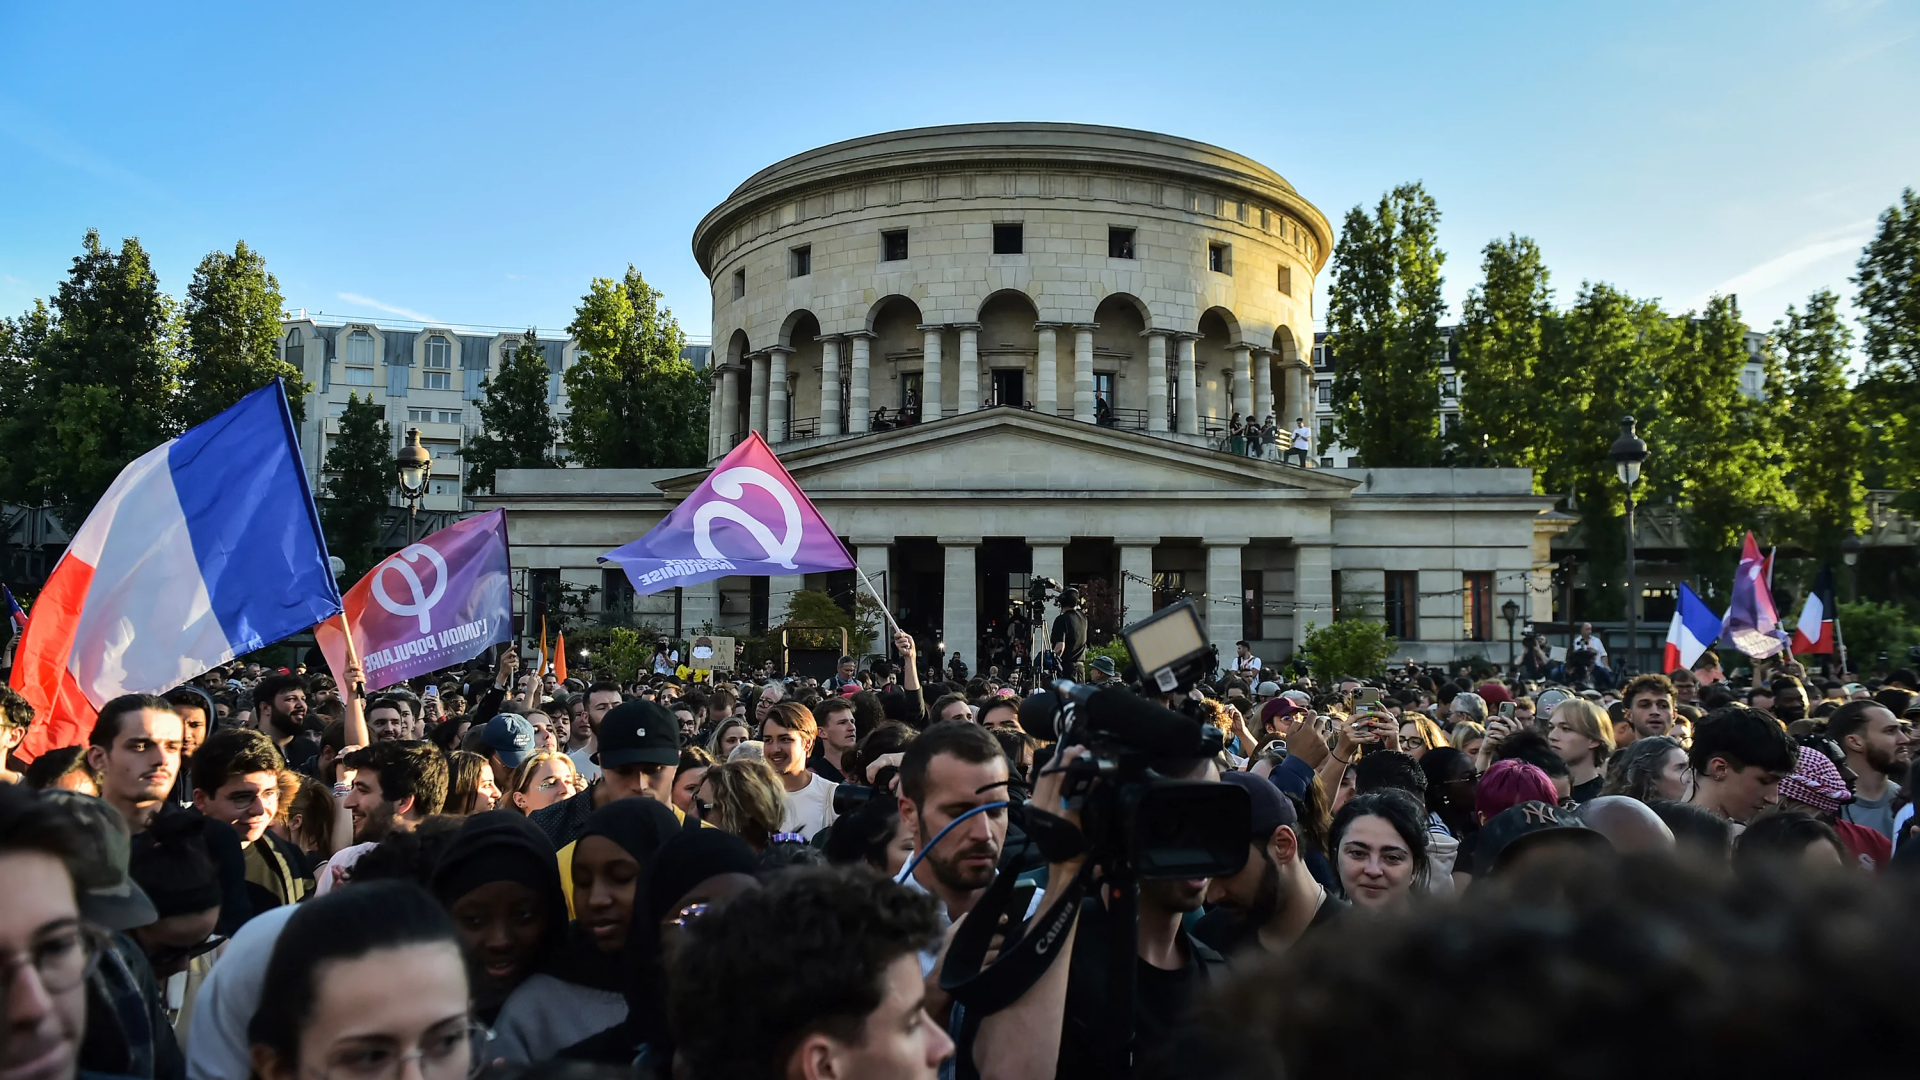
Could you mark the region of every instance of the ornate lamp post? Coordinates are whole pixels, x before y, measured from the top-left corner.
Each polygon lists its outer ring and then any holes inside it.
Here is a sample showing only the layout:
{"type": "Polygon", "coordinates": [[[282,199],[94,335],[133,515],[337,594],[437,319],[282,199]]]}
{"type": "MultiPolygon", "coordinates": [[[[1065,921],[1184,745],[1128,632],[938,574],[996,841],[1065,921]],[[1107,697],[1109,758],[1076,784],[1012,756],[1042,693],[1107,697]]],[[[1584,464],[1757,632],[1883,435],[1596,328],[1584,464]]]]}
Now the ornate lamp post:
{"type": "Polygon", "coordinates": [[[1513,599],[1509,597],[1501,606],[1501,613],[1508,626],[1509,632],[1509,673],[1515,672],[1516,664],[1516,649],[1515,634],[1517,621],[1520,613],[1520,605],[1513,599]]]}
{"type": "Polygon", "coordinates": [[[409,506],[408,543],[415,543],[418,505],[433,471],[430,452],[421,444],[418,428],[408,430],[408,442],[400,449],[395,462],[401,491],[409,506]]]}
{"type": "Polygon", "coordinates": [[[1611,445],[1609,455],[1616,464],[1617,474],[1625,489],[1626,499],[1626,557],[1628,588],[1627,621],[1628,646],[1623,674],[1630,674],[1637,666],[1637,624],[1638,586],[1634,526],[1635,521],[1633,489],[1640,476],[1642,466],[1649,456],[1647,444],[1635,433],[1636,421],[1631,415],[1622,418],[1622,434],[1611,445]]]}

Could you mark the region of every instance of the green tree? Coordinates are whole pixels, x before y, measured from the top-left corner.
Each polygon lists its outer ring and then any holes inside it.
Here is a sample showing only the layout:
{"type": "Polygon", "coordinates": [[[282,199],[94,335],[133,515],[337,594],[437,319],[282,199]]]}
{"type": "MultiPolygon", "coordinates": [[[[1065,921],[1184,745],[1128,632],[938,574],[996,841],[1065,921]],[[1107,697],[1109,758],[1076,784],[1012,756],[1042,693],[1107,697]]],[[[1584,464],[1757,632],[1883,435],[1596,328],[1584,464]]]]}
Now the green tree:
{"type": "Polygon", "coordinates": [[[1790,426],[1783,434],[1794,449],[1789,481],[1798,509],[1792,520],[1792,539],[1823,560],[1834,560],[1848,532],[1866,527],[1863,463],[1869,434],[1857,415],[1847,371],[1852,336],[1837,313],[1838,296],[1824,289],[1810,296],[1803,311],[1791,307],[1773,334],[1781,354],[1785,399],[1791,403],[1790,426]]]}
{"type": "Polygon", "coordinates": [[[1342,618],[1323,628],[1309,624],[1302,649],[1314,679],[1322,685],[1330,686],[1347,677],[1366,679],[1379,676],[1397,649],[1397,643],[1387,635],[1384,623],[1368,618],[1342,618]]]}
{"type": "Polygon", "coordinates": [[[276,279],[266,269],[264,259],[241,241],[232,252],[214,251],[201,261],[190,284],[184,310],[184,366],[181,417],[186,426],[203,422],[276,377],[284,380],[295,424],[304,422],[304,395],[312,389],[303,381],[301,371],[279,357],[283,300],[276,279]]]}
{"type": "Polygon", "coordinates": [[[1788,504],[1780,445],[1771,417],[1783,398],[1776,391],[1757,402],[1740,393],[1741,377],[1750,357],[1745,343],[1747,331],[1732,297],[1714,296],[1700,315],[1683,318],[1670,360],[1659,370],[1664,409],[1646,436],[1663,460],[1642,498],[1672,498],[1678,505],[1689,545],[1688,562],[1698,579],[1716,581],[1731,578],[1743,532],[1780,516],[1788,504]]]}
{"type": "Polygon", "coordinates": [[[51,316],[39,308],[10,329],[10,401],[0,441],[6,448],[9,501],[53,506],[67,526],[77,528],[124,466],[179,431],[175,414],[178,394],[177,323],[171,300],[161,292],[148,256],[136,238],[124,239],[118,253],[102,244],[97,231],[88,230],[83,249],[53,299],[51,316]]]}
{"type": "MultiPolygon", "coordinates": [[[[1544,323],[1540,390],[1558,404],[1548,462],[1546,490],[1568,493],[1569,509],[1577,509],[1592,567],[1590,593],[1597,617],[1608,618],[1624,610],[1624,491],[1608,453],[1625,415],[1635,416],[1642,432],[1657,428],[1665,399],[1658,374],[1673,353],[1681,328],[1653,302],[1637,300],[1603,283],[1585,283],[1574,306],[1544,323]]],[[[1684,466],[1669,459],[1653,458],[1643,476],[1638,497],[1643,501],[1667,471],[1684,466]]]]}
{"type": "Polygon", "coordinates": [[[1903,191],[1899,202],[1882,213],[1879,231],[1862,252],[1853,281],[1859,288],[1856,299],[1865,333],[1863,343],[1868,362],[1867,378],[1861,383],[1861,403],[1875,429],[1872,433],[1877,484],[1903,489],[1902,505],[1911,512],[1920,512],[1920,423],[1911,418],[1920,414],[1920,194],[1910,187],[1903,191]]]}
{"type": "Polygon", "coordinates": [[[1483,252],[1483,282],[1464,301],[1462,323],[1454,339],[1457,352],[1454,362],[1460,381],[1461,414],[1451,440],[1453,460],[1468,467],[1524,467],[1534,469],[1535,491],[1543,491],[1555,402],[1538,389],[1544,323],[1552,314],[1549,273],[1533,239],[1511,235],[1488,243],[1483,252]]]}
{"type": "Polygon", "coordinates": [[[326,484],[326,499],[320,508],[323,529],[330,552],[347,563],[346,579],[352,583],[378,563],[376,551],[380,520],[389,505],[389,496],[395,482],[390,428],[370,395],[364,399],[351,393],[339,423],[339,432],[325,456],[324,469],[330,475],[326,484]]]}
{"type": "Polygon", "coordinates": [[[469,466],[468,492],[491,492],[498,469],[554,468],[564,464],[553,449],[559,431],[548,402],[549,370],[535,330],[529,328],[522,343],[506,357],[497,376],[481,383],[485,397],[480,406],[484,430],[470,441],[463,454],[469,466]]]}
{"type": "Polygon", "coordinates": [[[1329,341],[1335,357],[1335,430],[1342,443],[1355,448],[1363,464],[1376,467],[1423,467],[1440,464],[1439,396],[1440,362],[1445,353],[1438,327],[1445,308],[1441,295],[1443,254],[1435,246],[1440,211],[1418,182],[1401,185],[1382,197],[1372,218],[1358,206],[1349,211],[1334,253],[1329,308],[1329,341]]]}
{"type": "Polygon", "coordinates": [[[1856,671],[1879,670],[1909,666],[1904,660],[1907,650],[1920,643],[1920,626],[1915,626],[1908,612],[1896,603],[1860,602],[1839,604],[1838,620],[1852,669],[1856,671]],[[1888,665],[1882,665],[1878,659],[1881,653],[1887,653],[1888,665]]]}
{"type": "Polygon", "coordinates": [[[708,389],[702,375],[681,355],[686,338],[671,312],[660,304],[662,294],[650,287],[631,265],[622,280],[595,278],[568,328],[583,354],[565,375],[570,409],[567,425],[569,451],[588,468],[648,468],[697,467],[706,459],[708,389]]]}

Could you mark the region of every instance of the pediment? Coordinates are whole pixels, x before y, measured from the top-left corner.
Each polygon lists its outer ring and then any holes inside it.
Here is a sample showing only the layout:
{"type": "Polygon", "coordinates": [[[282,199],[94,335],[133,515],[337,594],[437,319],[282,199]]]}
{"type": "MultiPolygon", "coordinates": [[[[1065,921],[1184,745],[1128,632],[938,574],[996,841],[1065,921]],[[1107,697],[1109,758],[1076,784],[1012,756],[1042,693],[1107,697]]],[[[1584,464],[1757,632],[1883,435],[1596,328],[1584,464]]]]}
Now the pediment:
{"type": "MultiPolygon", "coordinates": [[[[1067,492],[1085,494],[1217,493],[1309,498],[1346,497],[1357,485],[1354,481],[1298,467],[1240,457],[1145,434],[1100,427],[1020,410],[990,409],[902,429],[818,443],[789,452],[776,447],[786,468],[809,494],[922,491],[1038,494],[1067,492]]],[[[705,476],[703,471],[660,483],[670,497],[687,495],[705,476]]]]}

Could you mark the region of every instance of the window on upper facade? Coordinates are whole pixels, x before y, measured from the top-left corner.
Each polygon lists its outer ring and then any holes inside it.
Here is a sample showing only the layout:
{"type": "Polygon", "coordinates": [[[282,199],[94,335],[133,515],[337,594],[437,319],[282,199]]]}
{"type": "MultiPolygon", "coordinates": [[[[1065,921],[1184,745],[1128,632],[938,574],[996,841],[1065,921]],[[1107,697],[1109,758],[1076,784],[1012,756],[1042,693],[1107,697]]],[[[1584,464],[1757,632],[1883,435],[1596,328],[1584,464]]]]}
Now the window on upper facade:
{"type": "Polygon", "coordinates": [[[1442,396],[1451,398],[1458,396],[1458,377],[1454,375],[1447,375],[1442,378],[1442,396]]]}
{"type": "Polygon", "coordinates": [[[296,327],[289,330],[285,338],[284,357],[286,362],[297,369],[304,370],[304,345],[300,328],[296,327]]]}
{"type": "Polygon", "coordinates": [[[883,261],[903,261],[909,258],[908,230],[887,230],[882,233],[883,261]]]}
{"type": "Polygon", "coordinates": [[[442,336],[435,335],[428,338],[424,349],[422,386],[426,389],[451,389],[452,347],[450,342],[442,336]]]}
{"type": "Polygon", "coordinates": [[[1292,286],[1292,274],[1290,266],[1280,265],[1278,271],[1277,290],[1283,295],[1291,296],[1293,291],[1292,286]]]}
{"type": "Polygon", "coordinates": [[[1130,228],[1109,227],[1108,257],[1119,259],[1134,259],[1134,230],[1130,228]]]}
{"type": "Polygon", "coordinates": [[[1214,243],[1209,245],[1208,252],[1208,264],[1210,271],[1227,274],[1231,274],[1231,246],[1227,244],[1214,243]]]}
{"type": "Polygon", "coordinates": [[[1322,383],[1317,386],[1316,394],[1317,404],[1324,406],[1332,405],[1332,386],[1328,383],[1322,383]]]}
{"type": "Polygon", "coordinates": [[[1473,641],[1488,641],[1492,638],[1493,594],[1493,572],[1482,571],[1463,573],[1463,637],[1473,641]]]}
{"type": "Polygon", "coordinates": [[[374,385],[374,371],[375,341],[371,334],[364,331],[355,331],[346,338],[344,350],[345,377],[344,382],[348,385],[374,385]]]}
{"type": "Polygon", "coordinates": [[[1419,612],[1418,572],[1414,571],[1387,571],[1384,575],[1384,594],[1383,615],[1389,636],[1402,640],[1419,640],[1418,622],[1419,612]]]}
{"type": "Polygon", "coordinates": [[[808,276],[811,272],[811,246],[807,245],[790,249],[790,277],[808,276]]]}
{"type": "Polygon", "coordinates": [[[732,281],[732,297],[736,300],[744,298],[746,291],[746,273],[744,269],[739,269],[733,272],[732,281]]]}
{"type": "Polygon", "coordinates": [[[993,255],[1015,255],[1024,253],[1023,225],[1019,223],[993,225],[993,255]]]}

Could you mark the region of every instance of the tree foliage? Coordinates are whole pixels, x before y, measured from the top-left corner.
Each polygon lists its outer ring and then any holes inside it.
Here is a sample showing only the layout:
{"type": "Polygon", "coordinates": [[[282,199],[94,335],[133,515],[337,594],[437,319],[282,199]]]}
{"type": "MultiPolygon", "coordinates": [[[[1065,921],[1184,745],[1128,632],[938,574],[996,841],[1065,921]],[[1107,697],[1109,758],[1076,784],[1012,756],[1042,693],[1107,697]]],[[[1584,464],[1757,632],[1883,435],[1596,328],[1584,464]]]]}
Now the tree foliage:
{"type": "Polygon", "coordinates": [[[594,279],[569,328],[583,355],[565,375],[570,408],[567,424],[569,450],[584,466],[598,468],[651,468],[696,467],[706,460],[708,390],[703,376],[681,355],[686,339],[676,320],[636,269],[629,265],[623,280],[594,279]]]}
{"type": "Polygon", "coordinates": [[[1368,618],[1342,618],[1322,628],[1309,623],[1302,648],[1314,679],[1322,685],[1331,685],[1346,677],[1365,679],[1379,676],[1397,649],[1397,643],[1388,636],[1384,623],[1368,618]]]}
{"type": "Polygon", "coordinates": [[[284,381],[295,425],[305,422],[304,395],[312,389],[302,380],[302,372],[279,357],[283,300],[276,280],[266,269],[264,258],[241,241],[231,253],[216,250],[205,257],[196,269],[184,307],[184,364],[182,376],[181,419],[186,427],[205,421],[276,377],[284,381]]]}
{"type": "Polygon", "coordinates": [[[1543,329],[1552,314],[1549,274],[1537,245],[1531,238],[1513,236],[1489,242],[1483,251],[1483,283],[1467,295],[1461,325],[1455,337],[1455,369],[1461,381],[1461,415],[1450,440],[1452,460],[1467,467],[1523,467],[1535,470],[1536,491],[1540,490],[1551,447],[1541,436],[1556,420],[1556,401],[1541,389],[1543,329]]]}
{"type": "Polygon", "coordinates": [[[549,370],[535,330],[529,328],[521,344],[504,359],[498,374],[482,383],[484,398],[479,406],[484,430],[470,441],[463,454],[469,466],[468,492],[491,492],[498,469],[556,468],[564,464],[553,448],[559,431],[548,401],[549,370]]]}
{"type": "Polygon", "coordinates": [[[395,485],[390,427],[370,395],[365,399],[351,393],[339,422],[339,432],[325,456],[324,469],[329,475],[326,484],[326,500],[320,508],[322,524],[330,552],[347,563],[347,581],[355,581],[378,562],[376,551],[381,516],[389,505],[389,496],[395,485]]]}
{"type": "Polygon", "coordinates": [[[1355,449],[1364,464],[1371,467],[1422,467],[1440,464],[1439,391],[1442,339],[1438,328],[1445,306],[1441,296],[1443,254],[1437,248],[1438,207],[1419,183],[1403,184],[1381,198],[1372,217],[1357,205],[1348,214],[1334,251],[1328,315],[1329,339],[1334,355],[1335,431],[1340,442],[1355,449]]]}
{"type": "Polygon", "coordinates": [[[1920,194],[1910,187],[1903,191],[1899,202],[1881,214],[1879,230],[1863,252],[1853,281],[1859,288],[1856,300],[1864,330],[1863,346],[1868,362],[1867,376],[1860,385],[1859,401],[1869,425],[1870,460],[1879,466],[1875,485],[1901,489],[1901,503],[1909,512],[1920,513],[1920,422],[1913,418],[1920,415],[1920,194]]]}
{"type": "Polygon", "coordinates": [[[1784,434],[1794,447],[1790,484],[1795,505],[1789,534],[1799,545],[1824,560],[1833,561],[1848,533],[1866,527],[1865,486],[1861,468],[1868,432],[1858,418],[1847,371],[1851,335],[1837,313],[1839,298],[1827,289],[1811,295],[1803,311],[1791,307],[1773,335],[1781,356],[1783,398],[1792,404],[1789,425],[1784,434]]]}

